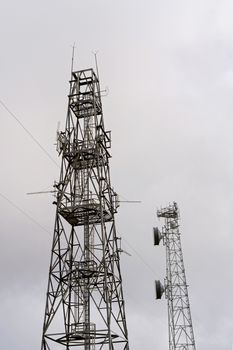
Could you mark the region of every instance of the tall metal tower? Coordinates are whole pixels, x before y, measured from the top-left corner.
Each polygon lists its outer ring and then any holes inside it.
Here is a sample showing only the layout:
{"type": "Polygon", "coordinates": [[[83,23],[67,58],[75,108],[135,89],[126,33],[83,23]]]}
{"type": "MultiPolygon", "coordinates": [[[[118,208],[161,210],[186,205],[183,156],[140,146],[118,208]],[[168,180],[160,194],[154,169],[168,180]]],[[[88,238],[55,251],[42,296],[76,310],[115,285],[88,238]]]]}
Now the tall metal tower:
{"type": "Polygon", "coordinates": [[[102,349],[119,349],[128,350],[128,341],[120,266],[119,249],[114,217],[118,206],[117,197],[110,183],[109,163],[111,140],[111,135],[109,131],[105,131],[102,109],[100,89],[98,78],[92,69],[72,72],[65,131],[58,133],[58,151],[61,156],[61,169],[59,182],[55,185],[57,190],[55,226],[52,247],[41,350],[53,350],[79,348],[87,350],[102,349]]]}
{"type": "Polygon", "coordinates": [[[154,236],[154,245],[159,245],[161,239],[166,248],[166,277],[163,286],[160,281],[155,281],[156,295],[156,299],[161,299],[163,293],[165,292],[165,297],[167,298],[168,308],[169,343],[169,350],[196,350],[195,345],[193,329],[190,308],[183,258],[179,227],[179,211],[176,202],[162,209],[157,211],[157,218],[165,218],[165,225],[164,225],[161,233],[158,228],[153,228],[154,236]]]}

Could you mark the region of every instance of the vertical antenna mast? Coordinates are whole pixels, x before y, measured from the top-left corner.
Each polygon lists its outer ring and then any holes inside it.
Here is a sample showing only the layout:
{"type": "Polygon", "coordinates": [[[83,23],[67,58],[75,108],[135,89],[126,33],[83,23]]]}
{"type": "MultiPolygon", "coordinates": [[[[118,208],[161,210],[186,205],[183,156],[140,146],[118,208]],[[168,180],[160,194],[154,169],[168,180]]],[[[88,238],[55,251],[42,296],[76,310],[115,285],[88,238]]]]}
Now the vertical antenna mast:
{"type": "Polygon", "coordinates": [[[154,245],[159,245],[161,238],[166,248],[166,276],[163,287],[160,281],[155,281],[156,295],[156,299],[161,299],[164,292],[167,299],[168,307],[169,342],[169,350],[196,350],[195,345],[193,329],[190,308],[183,258],[180,235],[179,228],[179,211],[176,203],[174,202],[173,204],[161,209],[157,211],[157,218],[165,218],[165,225],[164,225],[161,234],[158,228],[153,228],[154,236],[154,245]]]}
{"type": "Polygon", "coordinates": [[[72,52],[71,67],[71,78],[72,80],[72,75],[74,63],[75,48],[75,42],[72,47],[72,52]]]}
{"type": "MultiPolygon", "coordinates": [[[[80,348],[84,350],[129,350],[128,341],[119,254],[120,250],[115,224],[115,214],[117,210],[116,194],[111,186],[110,179],[109,163],[111,142],[111,132],[105,130],[103,118],[99,80],[92,68],[72,72],[65,130],[58,133],[58,152],[62,159],[60,177],[57,187],[56,215],[51,257],[41,350],[66,350],[80,348]]],[[[73,46],[72,63],[73,68],[74,50],[73,46]]]]}
{"type": "Polygon", "coordinates": [[[98,51],[93,51],[93,52],[95,59],[95,63],[96,69],[97,77],[99,80],[99,75],[98,64],[97,57],[98,51]]]}

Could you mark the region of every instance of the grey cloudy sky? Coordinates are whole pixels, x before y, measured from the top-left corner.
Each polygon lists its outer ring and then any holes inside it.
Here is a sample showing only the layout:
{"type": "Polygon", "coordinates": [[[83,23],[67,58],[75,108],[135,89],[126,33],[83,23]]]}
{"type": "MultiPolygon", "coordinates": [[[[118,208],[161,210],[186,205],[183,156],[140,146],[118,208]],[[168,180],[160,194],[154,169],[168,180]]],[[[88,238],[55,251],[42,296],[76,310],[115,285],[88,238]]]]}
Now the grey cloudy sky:
{"type": "MultiPolygon", "coordinates": [[[[152,247],[152,226],[157,224],[155,209],[176,199],[180,207],[182,239],[197,350],[232,350],[233,332],[232,270],[233,242],[233,142],[232,138],[233,126],[233,2],[225,0],[143,0],[94,0],[4,1],[0,3],[0,34],[1,42],[0,68],[1,74],[0,97],[59,164],[54,145],[58,120],[63,128],[66,115],[71,46],[76,41],[75,69],[90,68],[94,63],[92,51],[97,49],[102,88],[108,86],[110,93],[103,101],[106,128],[112,130],[112,155],[111,164],[112,182],[116,191],[125,198],[142,200],[142,204],[129,205],[123,204],[117,217],[118,232],[123,236],[122,247],[133,255],[122,255],[122,269],[131,350],[137,350],[148,347],[163,350],[168,349],[167,312],[166,300],[157,303],[154,299],[154,279],[164,279],[165,251],[163,247],[152,247]]],[[[28,350],[40,348],[48,268],[55,212],[50,195],[26,196],[26,192],[50,189],[59,174],[59,170],[6,111],[0,105],[1,127],[1,160],[0,193],[12,201],[41,225],[45,230],[34,223],[0,196],[1,215],[0,274],[1,278],[0,299],[0,331],[2,348],[6,350],[28,350]]]]}

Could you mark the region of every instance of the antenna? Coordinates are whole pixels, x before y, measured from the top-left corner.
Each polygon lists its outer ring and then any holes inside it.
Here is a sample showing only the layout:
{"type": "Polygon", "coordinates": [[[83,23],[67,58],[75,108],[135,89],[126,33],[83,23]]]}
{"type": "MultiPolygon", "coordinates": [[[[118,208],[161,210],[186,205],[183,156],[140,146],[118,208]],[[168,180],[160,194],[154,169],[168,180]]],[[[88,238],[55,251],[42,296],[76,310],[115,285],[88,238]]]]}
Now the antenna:
{"type": "Polygon", "coordinates": [[[142,203],[142,201],[140,200],[130,200],[124,196],[122,195],[118,195],[120,194],[115,193],[117,202],[120,203],[142,203]],[[123,200],[120,200],[119,197],[123,198],[123,200]]]}
{"type": "Polygon", "coordinates": [[[56,190],[51,190],[49,191],[43,191],[31,192],[25,193],[28,195],[42,194],[49,193],[56,193],[56,190]]]}
{"type": "Polygon", "coordinates": [[[120,237],[117,239],[120,241],[120,245],[118,249],[119,254],[120,253],[124,253],[129,256],[132,256],[130,253],[125,250],[123,250],[121,246],[122,240],[122,238],[120,237]]]}
{"type": "MultiPolygon", "coordinates": [[[[96,72],[98,80],[99,80],[99,75],[98,64],[97,57],[98,51],[92,51],[93,55],[94,55],[95,59],[96,72]]],[[[109,92],[109,88],[106,86],[104,90],[100,90],[101,96],[101,97],[105,97],[108,96],[109,92]]]]}
{"type": "Polygon", "coordinates": [[[72,75],[74,62],[75,50],[76,46],[75,48],[75,41],[72,47],[72,53],[71,68],[71,78],[72,80],[72,75]]]}
{"type": "Polygon", "coordinates": [[[57,135],[59,133],[60,129],[60,121],[58,121],[57,126],[57,135]]]}
{"type": "Polygon", "coordinates": [[[98,64],[97,57],[98,51],[92,51],[93,54],[95,58],[95,61],[96,71],[98,79],[99,81],[99,77],[98,64]]]}
{"type": "Polygon", "coordinates": [[[53,145],[58,146],[59,135],[60,127],[60,122],[59,120],[57,124],[56,137],[56,143],[53,145]]]}
{"type": "Polygon", "coordinates": [[[41,194],[52,193],[57,193],[57,184],[55,180],[53,187],[56,189],[53,190],[49,190],[41,191],[29,192],[25,194],[29,195],[41,194]]]}
{"type": "Polygon", "coordinates": [[[138,200],[124,200],[122,201],[120,200],[117,202],[122,203],[142,203],[142,201],[138,200]]]}

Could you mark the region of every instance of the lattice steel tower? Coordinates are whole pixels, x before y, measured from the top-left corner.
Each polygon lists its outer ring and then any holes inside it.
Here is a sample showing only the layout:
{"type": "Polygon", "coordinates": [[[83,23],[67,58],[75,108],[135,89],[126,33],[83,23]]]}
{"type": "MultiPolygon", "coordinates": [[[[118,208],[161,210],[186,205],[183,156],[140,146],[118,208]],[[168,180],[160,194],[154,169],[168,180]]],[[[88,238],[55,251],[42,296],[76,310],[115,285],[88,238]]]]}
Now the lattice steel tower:
{"type": "Polygon", "coordinates": [[[164,225],[161,234],[158,228],[154,228],[154,245],[159,245],[161,238],[166,248],[166,276],[163,287],[160,281],[155,281],[156,293],[156,298],[160,300],[164,292],[167,299],[168,307],[169,344],[169,350],[196,350],[195,345],[193,329],[190,308],[183,258],[179,227],[179,211],[176,202],[162,209],[157,211],[157,218],[165,218],[165,225],[164,225]]]}
{"type": "Polygon", "coordinates": [[[111,140],[111,135],[109,131],[105,131],[102,109],[100,89],[98,78],[92,69],[88,69],[71,73],[70,92],[68,98],[68,108],[65,131],[58,133],[57,149],[62,158],[61,163],[60,181],[56,184],[57,193],[55,227],[52,248],[42,342],[41,350],[53,350],[79,348],[87,350],[100,349],[119,349],[128,350],[128,341],[120,266],[118,239],[116,232],[114,217],[118,207],[117,196],[110,184],[109,164],[111,140]]]}

